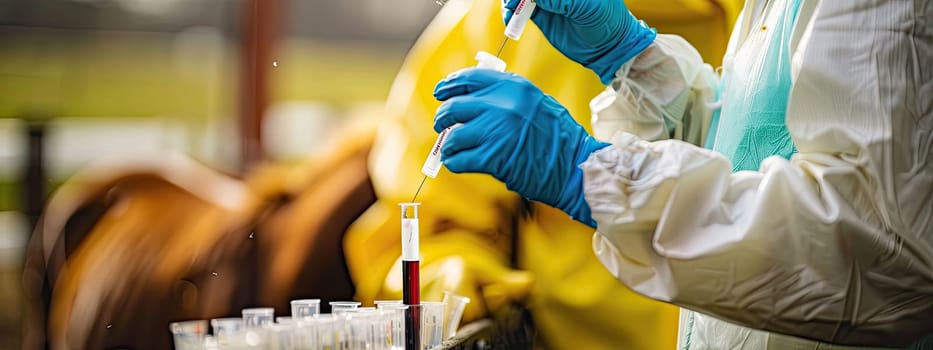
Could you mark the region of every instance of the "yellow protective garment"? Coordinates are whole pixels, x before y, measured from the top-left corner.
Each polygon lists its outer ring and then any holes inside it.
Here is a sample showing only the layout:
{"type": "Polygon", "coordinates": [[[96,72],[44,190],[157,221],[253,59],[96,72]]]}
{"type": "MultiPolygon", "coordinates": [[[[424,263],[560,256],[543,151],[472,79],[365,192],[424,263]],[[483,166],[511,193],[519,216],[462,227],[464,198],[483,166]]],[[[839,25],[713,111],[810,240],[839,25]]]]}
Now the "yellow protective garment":
{"type": "MultiPolygon", "coordinates": [[[[472,298],[463,319],[476,319],[513,301],[523,301],[532,313],[541,347],[559,349],[672,349],[676,343],[678,308],[641,297],[617,282],[595,259],[591,245],[592,229],[570,219],[564,212],[536,203],[525,209],[519,196],[488,175],[442,173],[437,178],[428,180],[419,196],[422,267],[422,300],[439,300],[445,288],[472,298]],[[512,236],[517,233],[517,269],[510,268],[512,236]]],[[[422,177],[420,168],[436,136],[431,127],[434,111],[440,104],[430,95],[436,82],[457,69],[475,65],[474,54],[481,50],[495,53],[504,35],[498,0],[475,1],[455,0],[448,3],[427,28],[409,54],[393,86],[370,158],[370,171],[378,201],[351,226],[345,238],[346,257],[359,299],[367,304],[376,299],[401,299],[399,202],[410,201],[422,177]]],[[[501,56],[508,64],[507,70],[526,77],[562,103],[579,122],[589,129],[589,100],[604,88],[594,73],[567,59],[551,47],[534,25],[528,26],[520,42],[509,41],[501,56]]],[[[679,33],[693,42],[711,63],[722,55],[733,20],[741,6],[741,1],[682,0],[665,2],[631,0],[626,2],[635,14],[663,32],[679,33]]]]}

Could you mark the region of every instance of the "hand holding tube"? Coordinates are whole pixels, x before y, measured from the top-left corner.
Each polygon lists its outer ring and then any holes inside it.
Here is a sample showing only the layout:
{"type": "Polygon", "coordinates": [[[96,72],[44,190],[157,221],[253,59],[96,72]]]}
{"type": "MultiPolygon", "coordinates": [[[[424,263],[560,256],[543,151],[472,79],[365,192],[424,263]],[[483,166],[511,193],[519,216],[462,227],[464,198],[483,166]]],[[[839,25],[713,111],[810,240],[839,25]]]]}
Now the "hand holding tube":
{"type": "MultiPolygon", "coordinates": [[[[536,0],[537,8],[531,18],[536,24],[551,44],[566,56],[595,72],[604,84],[609,84],[619,67],[649,46],[656,38],[656,31],[636,19],[629,11],[622,0],[536,0]]],[[[504,17],[507,24],[521,0],[503,0],[504,17]]]]}
{"type": "Polygon", "coordinates": [[[591,153],[608,145],[594,139],[570,116],[566,109],[551,97],[546,95],[525,78],[512,74],[483,69],[470,68],[456,72],[439,83],[435,88],[434,97],[444,102],[435,115],[434,129],[439,132],[457,123],[463,124],[449,133],[448,138],[441,150],[445,166],[454,173],[471,172],[487,173],[505,183],[508,188],[526,197],[561,209],[578,221],[595,226],[583,196],[582,172],[578,167],[591,153]]]}

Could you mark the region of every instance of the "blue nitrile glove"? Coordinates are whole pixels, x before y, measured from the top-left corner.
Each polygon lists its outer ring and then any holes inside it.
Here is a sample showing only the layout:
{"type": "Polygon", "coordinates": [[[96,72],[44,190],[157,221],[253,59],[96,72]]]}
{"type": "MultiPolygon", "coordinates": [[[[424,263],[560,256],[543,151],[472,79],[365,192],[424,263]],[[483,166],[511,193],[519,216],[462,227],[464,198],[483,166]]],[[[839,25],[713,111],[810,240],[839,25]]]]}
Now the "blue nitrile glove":
{"type": "MultiPolygon", "coordinates": [[[[531,18],[543,33],[551,44],[566,56],[595,72],[606,86],[611,82],[616,71],[626,62],[641,52],[653,42],[656,36],[656,31],[635,18],[629,11],[622,0],[536,0],[537,6],[531,18]]],[[[503,0],[505,22],[507,23],[520,0],[503,0]]]]}
{"type": "Polygon", "coordinates": [[[566,109],[523,77],[487,69],[469,68],[454,73],[437,84],[433,96],[444,102],[437,111],[433,128],[438,132],[457,123],[464,124],[451,132],[441,150],[444,165],[453,173],[476,172],[489,174],[505,183],[508,188],[530,199],[539,201],[562,210],[575,219],[593,227],[596,225],[583,195],[583,175],[579,165],[587,159],[591,153],[609,145],[593,138],[571,117],[566,109]]]}

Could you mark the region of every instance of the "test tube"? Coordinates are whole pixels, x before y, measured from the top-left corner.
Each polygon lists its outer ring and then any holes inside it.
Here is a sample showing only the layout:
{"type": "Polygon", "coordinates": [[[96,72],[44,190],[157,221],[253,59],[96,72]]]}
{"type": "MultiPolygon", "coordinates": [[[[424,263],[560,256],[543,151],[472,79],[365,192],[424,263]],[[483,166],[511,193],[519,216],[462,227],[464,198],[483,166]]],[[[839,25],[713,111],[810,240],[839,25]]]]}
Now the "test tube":
{"type": "Polygon", "coordinates": [[[445,322],[443,339],[446,340],[454,337],[459,326],[466,305],[470,302],[470,298],[453,293],[449,291],[445,291],[443,301],[446,305],[444,315],[444,322],[445,322]]]}
{"type": "Polygon", "coordinates": [[[346,323],[347,334],[349,347],[351,349],[366,349],[371,348],[373,344],[371,331],[369,326],[372,315],[365,313],[346,313],[342,315],[346,323]]]}
{"type": "Polygon", "coordinates": [[[264,307],[260,308],[248,308],[242,309],[243,324],[247,328],[260,327],[273,324],[274,322],[274,309],[270,307],[264,307]]]}
{"type": "Polygon", "coordinates": [[[393,313],[387,310],[380,309],[372,313],[371,326],[374,341],[373,348],[375,350],[391,350],[391,330],[390,326],[393,313]]]}
{"type": "Polygon", "coordinates": [[[421,338],[424,349],[432,349],[438,346],[443,342],[444,322],[444,313],[446,303],[442,302],[421,302],[421,328],[422,334],[421,338]]]}
{"type": "Polygon", "coordinates": [[[320,299],[299,299],[297,300],[293,300],[290,302],[291,308],[291,315],[294,319],[308,317],[318,314],[320,311],[320,299]]]}
{"type": "Polygon", "coordinates": [[[243,336],[244,324],[242,317],[236,318],[233,317],[229,318],[215,318],[210,321],[213,331],[214,339],[219,349],[220,348],[227,348],[238,342],[237,339],[243,336]]]}
{"type": "Polygon", "coordinates": [[[266,341],[266,345],[265,349],[274,350],[291,350],[297,348],[297,338],[298,334],[296,326],[293,324],[273,324],[268,326],[264,329],[266,341]]]}
{"type": "Polygon", "coordinates": [[[203,340],[203,345],[202,349],[205,350],[220,350],[220,348],[218,344],[216,336],[206,335],[203,340]]]}
{"type": "Polygon", "coordinates": [[[334,342],[334,349],[353,349],[353,343],[351,326],[352,315],[347,312],[339,314],[334,314],[335,323],[333,328],[334,342]]]}
{"type": "Polygon", "coordinates": [[[313,331],[316,344],[313,348],[316,349],[334,349],[337,342],[335,329],[337,324],[337,316],[333,314],[318,314],[313,317],[314,323],[313,331]]]}
{"type": "Polygon", "coordinates": [[[270,327],[274,324],[270,324],[261,328],[245,328],[241,335],[243,336],[237,338],[237,343],[233,346],[228,347],[226,348],[241,349],[264,349],[268,342],[267,331],[266,327],[270,327]]]}
{"type": "Polygon", "coordinates": [[[416,307],[420,304],[420,266],[418,209],[421,203],[399,203],[401,214],[401,234],[403,281],[403,303],[410,306],[406,313],[406,350],[421,350],[420,315],[420,308],[416,307]],[[408,213],[411,208],[411,214],[408,213]]]}
{"type": "Polygon", "coordinates": [[[208,323],[204,320],[194,320],[192,321],[186,321],[170,323],[170,330],[173,335],[174,345],[176,350],[197,350],[203,347],[204,338],[207,333],[208,323]]]}
{"type": "Polygon", "coordinates": [[[381,310],[388,312],[387,316],[388,320],[387,324],[389,335],[388,343],[393,350],[400,350],[405,348],[405,315],[410,306],[399,303],[385,303],[378,306],[381,310]]]}
{"type": "Polygon", "coordinates": [[[231,318],[216,318],[211,320],[211,325],[213,330],[213,334],[215,337],[236,332],[244,328],[243,318],[229,317],[231,318]]]}
{"type": "Polygon", "coordinates": [[[360,302],[352,301],[334,301],[328,303],[331,307],[331,312],[334,314],[340,314],[348,310],[357,309],[361,304],[360,302]]]}
{"type": "Polygon", "coordinates": [[[318,340],[318,334],[317,330],[320,323],[319,319],[313,316],[297,319],[293,319],[292,323],[295,327],[296,334],[295,338],[296,349],[319,349],[318,340]]]}

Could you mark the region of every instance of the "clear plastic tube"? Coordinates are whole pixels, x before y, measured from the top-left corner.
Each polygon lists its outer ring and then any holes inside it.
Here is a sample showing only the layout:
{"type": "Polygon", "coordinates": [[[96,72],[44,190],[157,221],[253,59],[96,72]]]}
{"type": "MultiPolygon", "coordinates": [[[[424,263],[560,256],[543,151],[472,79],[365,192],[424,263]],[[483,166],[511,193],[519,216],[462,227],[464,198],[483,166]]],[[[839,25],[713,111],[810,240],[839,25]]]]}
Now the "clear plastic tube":
{"type": "Polygon", "coordinates": [[[296,300],[292,300],[290,303],[291,309],[291,316],[296,319],[299,318],[310,317],[320,313],[320,299],[300,299],[296,300]]]}
{"type": "Polygon", "coordinates": [[[297,349],[299,333],[296,331],[297,327],[295,324],[287,323],[285,324],[275,324],[267,326],[264,330],[266,342],[266,349],[273,350],[290,350],[297,349]]]}
{"type": "Polygon", "coordinates": [[[399,303],[386,303],[384,304],[378,304],[380,309],[388,312],[387,317],[388,321],[387,328],[388,326],[389,336],[388,343],[393,350],[405,348],[405,315],[410,306],[399,303]]]}
{"type": "Polygon", "coordinates": [[[453,293],[449,291],[445,291],[443,300],[446,304],[444,315],[445,320],[444,333],[444,340],[454,337],[458,329],[464,311],[466,306],[470,301],[470,298],[453,293]]]}
{"type": "Polygon", "coordinates": [[[265,307],[261,308],[250,308],[242,309],[243,324],[247,328],[260,327],[273,324],[274,322],[274,309],[270,307],[265,307]]]}
{"type": "Polygon", "coordinates": [[[265,324],[263,320],[271,314],[270,308],[258,308],[244,309],[244,316],[253,326],[247,327],[243,318],[225,318],[213,319],[210,323],[214,328],[215,337],[207,336],[207,321],[173,322],[169,327],[174,335],[194,335],[190,338],[176,344],[177,349],[234,349],[238,350],[257,349],[283,350],[300,349],[320,349],[337,350],[360,349],[378,350],[425,349],[421,346],[422,328],[430,341],[429,345],[432,349],[442,342],[437,324],[443,321],[443,302],[428,302],[412,306],[402,304],[396,301],[381,301],[380,307],[358,307],[361,303],[353,301],[338,301],[329,303],[336,309],[347,308],[345,312],[337,314],[317,314],[303,318],[277,317],[275,323],[265,324]],[[405,333],[406,329],[417,332],[416,343],[408,343],[410,333],[405,333]],[[421,321],[422,309],[428,323],[423,328],[421,321]],[[414,328],[406,323],[413,320],[418,322],[414,328]],[[413,312],[419,316],[411,320],[413,312]],[[260,326],[255,326],[257,319],[260,326]]]}
{"type": "Polygon", "coordinates": [[[319,314],[314,317],[315,321],[315,339],[318,345],[314,348],[325,349],[335,349],[335,345],[337,344],[336,331],[337,317],[332,314],[319,314]]]}
{"type": "Polygon", "coordinates": [[[201,349],[208,330],[208,322],[204,320],[195,320],[191,321],[175,322],[170,324],[170,331],[172,332],[174,344],[176,350],[194,350],[201,349]]]}
{"type": "Polygon", "coordinates": [[[319,335],[317,331],[318,326],[320,323],[318,319],[314,317],[309,317],[298,319],[293,321],[297,335],[295,337],[295,341],[296,349],[318,349],[318,339],[319,335]]]}
{"type": "Polygon", "coordinates": [[[421,329],[422,335],[421,337],[423,348],[430,349],[437,347],[443,342],[444,322],[444,314],[446,302],[422,302],[420,306],[421,310],[421,329]]]}
{"type": "Polygon", "coordinates": [[[242,318],[230,317],[228,318],[215,318],[210,321],[212,328],[213,334],[217,339],[219,343],[222,337],[226,335],[234,333],[239,331],[244,328],[244,323],[242,318]]]}

